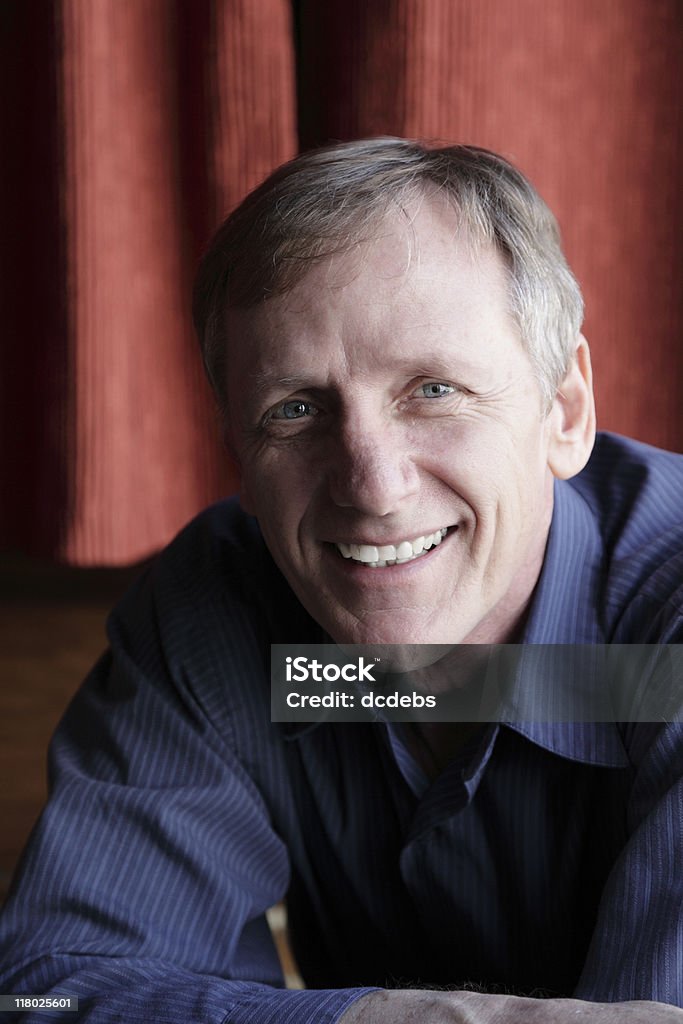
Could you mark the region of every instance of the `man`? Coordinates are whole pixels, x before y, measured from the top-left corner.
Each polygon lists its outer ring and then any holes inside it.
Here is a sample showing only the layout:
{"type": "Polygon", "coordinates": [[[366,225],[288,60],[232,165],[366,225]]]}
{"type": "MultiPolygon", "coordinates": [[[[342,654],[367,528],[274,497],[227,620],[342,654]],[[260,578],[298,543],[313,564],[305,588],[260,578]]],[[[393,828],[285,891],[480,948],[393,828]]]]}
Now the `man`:
{"type": "Polygon", "coordinates": [[[419,653],[421,645],[680,644],[683,459],[613,436],[596,439],[591,374],[580,293],[560,251],[555,220],[526,180],[499,156],[464,146],[432,151],[404,140],[382,139],[336,146],[305,155],[277,172],[233,213],[214,240],[199,274],[194,310],[203,353],[242,478],[240,499],[210,508],[181,534],[111,617],[109,650],[67,712],[51,749],[52,794],[22,866],[2,931],[3,992],[62,992],[79,997],[87,1020],[261,1022],[661,1021],[680,1019],[683,1002],[683,749],[679,723],[514,720],[504,723],[319,723],[303,730],[270,723],[269,652],[274,643],[392,644],[419,653]],[[263,911],[287,895],[294,949],[309,989],[284,992],[263,911]]]}

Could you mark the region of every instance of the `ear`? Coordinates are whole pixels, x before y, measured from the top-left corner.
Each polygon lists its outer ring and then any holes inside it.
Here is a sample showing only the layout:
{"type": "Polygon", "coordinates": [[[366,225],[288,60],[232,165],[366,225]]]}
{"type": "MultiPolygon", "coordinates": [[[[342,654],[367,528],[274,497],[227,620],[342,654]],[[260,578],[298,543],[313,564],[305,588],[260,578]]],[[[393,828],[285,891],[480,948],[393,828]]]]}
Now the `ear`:
{"type": "Polygon", "coordinates": [[[548,464],[554,476],[563,479],[571,478],[582,470],[589,459],[595,440],[596,423],[590,354],[586,339],[580,334],[575,355],[565,377],[557,391],[549,417],[550,425],[548,464]]]}

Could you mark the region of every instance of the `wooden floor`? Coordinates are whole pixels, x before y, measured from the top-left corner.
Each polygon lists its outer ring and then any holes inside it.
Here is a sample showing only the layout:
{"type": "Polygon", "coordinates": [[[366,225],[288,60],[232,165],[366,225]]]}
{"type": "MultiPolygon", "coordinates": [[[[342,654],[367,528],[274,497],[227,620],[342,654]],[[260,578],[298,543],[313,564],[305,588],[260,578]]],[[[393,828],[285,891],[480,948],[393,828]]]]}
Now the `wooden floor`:
{"type": "MultiPolygon", "coordinates": [[[[16,555],[0,554],[0,904],[5,897],[15,865],[46,797],[46,753],[49,739],[73,693],[105,646],[104,622],[109,611],[140,571],[140,566],[122,570],[86,570],[58,567],[16,555]]],[[[285,942],[284,908],[274,908],[269,916],[289,986],[297,987],[300,982],[285,942]]]]}

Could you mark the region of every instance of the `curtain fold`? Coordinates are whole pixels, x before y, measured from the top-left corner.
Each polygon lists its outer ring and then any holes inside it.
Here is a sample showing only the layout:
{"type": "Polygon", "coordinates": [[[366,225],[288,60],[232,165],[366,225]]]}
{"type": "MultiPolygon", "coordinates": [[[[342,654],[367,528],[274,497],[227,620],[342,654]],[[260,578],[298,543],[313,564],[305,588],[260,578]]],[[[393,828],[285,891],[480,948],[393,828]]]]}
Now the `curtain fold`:
{"type": "Polygon", "coordinates": [[[297,0],[60,0],[32,5],[16,0],[0,7],[0,65],[5,149],[0,170],[3,185],[2,344],[0,351],[0,458],[3,542],[81,565],[122,564],[144,557],[165,543],[196,510],[236,486],[236,475],[223,448],[189,321],[190,290],[197,259],[217,222],[276,165],[312,144],[376,134],[394,134],[481,144],[508,155],[531,177],[560,218],[568,254],[587,296],[587,333],[594,355],[601,426],[680,450],[683,440],[683,368],[680,228],[682,166],[680,44],[683,10],[678,0],[394,0],[297,0]]]}

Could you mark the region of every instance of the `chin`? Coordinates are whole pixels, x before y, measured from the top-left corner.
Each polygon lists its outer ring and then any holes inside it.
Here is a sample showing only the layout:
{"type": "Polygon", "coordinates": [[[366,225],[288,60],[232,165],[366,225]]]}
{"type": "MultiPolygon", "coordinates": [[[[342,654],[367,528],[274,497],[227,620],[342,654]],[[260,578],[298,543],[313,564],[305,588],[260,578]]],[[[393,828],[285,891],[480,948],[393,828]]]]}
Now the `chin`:
{"type": "Polygon", "coordinates": [[[465,642],[466,633],[462,627],[457,628],[436,624],[426,627],[411,620],[407,621],[403,620],[395,613],[387,613],[386,617],[373,617],[373,621],[356,622],[352,624],[336,622],[324,627],[339,646],[360,645],[367,647],[388,645],[405,650],[407,659],[425,659],[422,664],[430,664],[441,656],[440,651],[451,650],[455,645],[465,642]],[[430,652],[432,648],[437,653],[433,656],[430,652]]]}

